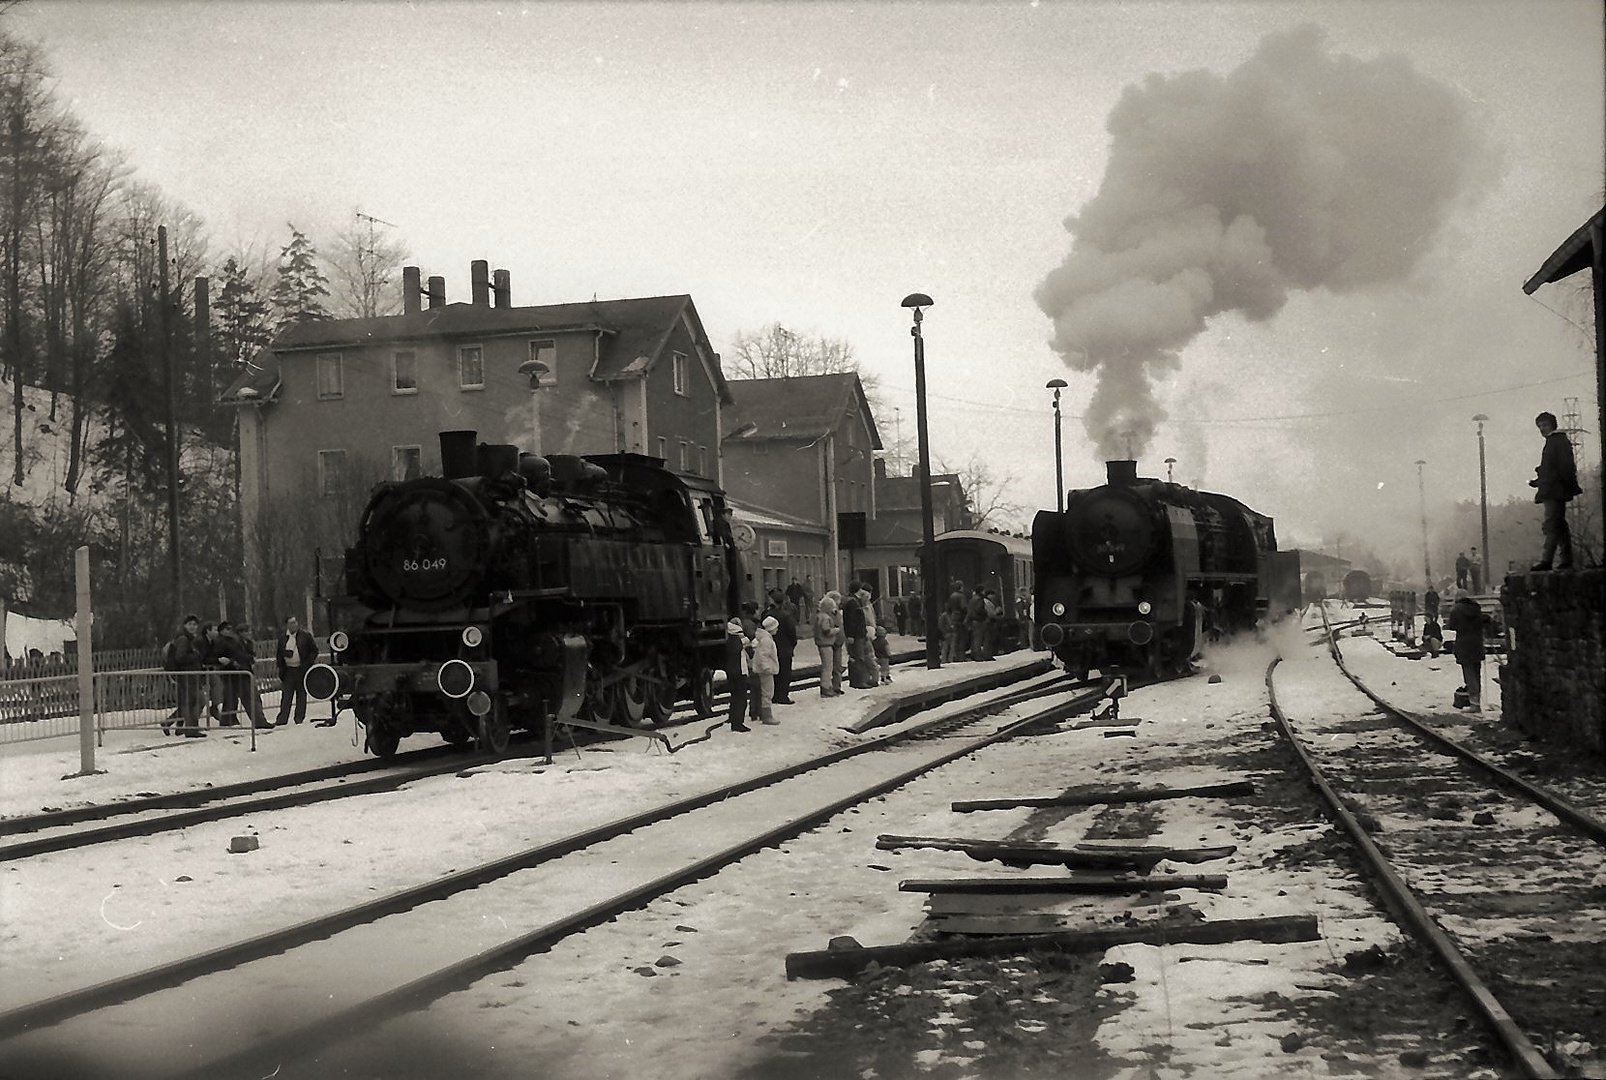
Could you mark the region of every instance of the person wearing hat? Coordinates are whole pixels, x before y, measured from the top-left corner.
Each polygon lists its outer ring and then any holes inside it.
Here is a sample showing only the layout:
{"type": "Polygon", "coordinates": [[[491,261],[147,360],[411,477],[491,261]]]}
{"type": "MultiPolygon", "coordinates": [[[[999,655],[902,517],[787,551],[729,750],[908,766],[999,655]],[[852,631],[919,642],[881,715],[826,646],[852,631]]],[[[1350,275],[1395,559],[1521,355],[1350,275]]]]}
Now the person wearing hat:
{"type": "Polygon", "coordinates": [[[755,678],[752,699],[754,718],[767,725],[774,725],[778,723],[773,717],[772,704],[776,674],[779,670],[779,662],[774,634],[779,630],[779,621],[772,616],[763,620],[754,637],[752,672],[755,678]]]}
{"type": "Polygon", "coordinates": [[[785,705],[791,704],[790,687],[793,659],[798,640],[797,609],[782,591],[776,587],[769,594],[770,603],[763,615],[777,620],[778,629],[772,632],[777,650],[779,669],[775,677],[773,704],[785,705]]]}
{"type": "MultiPolygon", "coordinates": [[[[176,730],[186,737],[205,737],[205,732],[198,726],[205,687],[202,673],[204,666],[204,647],[198,636],[200,623],[196,615],[190,614],[185,617],[178,633],[164,650],[164,669],[177,673],[178,723],[176,730]]],[[[161,727],[166,735],[172,725],[164,722],[161,727]]]]}
{"type": "Polygon", "coordinates": [[[837,602],[830,594],[820,599],[814,621],[814,641],[820,657],[820,697],[841,696],[842,654],[842,629],[837,616],[837,602]]]}
{"type": "Polygon", "coordinates": [[[749,698],[750,644],[746,636],[740,619],[732,619],[727,624],[727,634],[725,642],[725,670],[729,700],[728,717],[731,730],[737,732],[747,732],[751,730],[744,722],[749,698]]]}

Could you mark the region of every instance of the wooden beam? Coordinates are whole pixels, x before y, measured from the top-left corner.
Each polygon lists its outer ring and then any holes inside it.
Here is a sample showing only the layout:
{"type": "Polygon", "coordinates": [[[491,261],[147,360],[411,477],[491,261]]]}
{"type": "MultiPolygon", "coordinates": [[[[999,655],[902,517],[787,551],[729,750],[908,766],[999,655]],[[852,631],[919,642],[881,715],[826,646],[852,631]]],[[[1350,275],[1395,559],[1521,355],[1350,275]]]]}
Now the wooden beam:
{"type": "Polygon", "coordinates": [[[1299,915],[1210,922],[1189,926],[1133,926],[1093,931],[995,937],[963,937],[898,945],[792,953],[785,958],[787,978],[850,978],[874,963],[884,966],[905,966],[940,959],[1007,956],[1039,951],[1072,953],[1097,952],[1122,944],[1214,944],[1232,941],[1293,942],[1319,939],[1315,916],[1299,915]]]}
{"type": "Polygon", "coordinates": [[[1120,894],[1187,888],[1218,891],[1226,887],[1227,875],[1163,875],[1156,877],[1109,873],[1085,872],[1062,877],[1026,876],[995,878],[923,879],[901,881],[898,887],[900,892],[952,893],[1120,894]]]}
{"type": "Polygon", "coordinates": [[[1229,782],[1173,788],[1093,789],[1056,796],[957,801],[952,804],[952,811],[963,813],[984,810],[1007,809],[1022,807],[1056,807],[1156,801],[1191,796],[1225,797],[1254,794],[1255,788],[1249,779],[1229,782]]]}
{"type": "Polygon", "coordinates": [[[1011,865],[1059,865],[1089,869],[1134,869],[1147,871],[1162,860],[1196,863],[1226,857],[1236,850],[1235,845],[1212,848],[1189,849],[1131,846],[1122,849],[1110,848],[1062,847],[1041,842],[1019,841],[1014,842],[931,837],[884,835],[877,838],[877,849],[892,851],[909,848],[961,851],[976,860],[1001,862],[1011,865]]]}

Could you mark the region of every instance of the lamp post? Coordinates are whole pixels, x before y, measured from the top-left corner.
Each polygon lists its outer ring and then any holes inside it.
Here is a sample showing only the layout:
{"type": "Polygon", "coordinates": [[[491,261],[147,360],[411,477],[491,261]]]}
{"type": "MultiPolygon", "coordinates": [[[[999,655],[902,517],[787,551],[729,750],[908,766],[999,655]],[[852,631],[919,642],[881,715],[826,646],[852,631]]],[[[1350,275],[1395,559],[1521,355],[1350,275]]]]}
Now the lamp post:
{"type": "Polygon", "coordinates": [[[926,664],[929,669],[940,669],[940,647],[935,631],[938,624],[937,587],[932,573],[935,565],[933,508],[925,388],[925,372],[922,330],[923,308],[933,305],[932,297],[916,292],[905,297],[900,305],[912,311],[917,417],[918,463],[920,482],[923,540],[921,570],[926,620],[926,664]]]}
{"type": "Polygon", "coordinates": [[[1173,457],[1168,457],[1164,460],[1167,467],[1167,483],[1173,483],[1173,468],[1177,459],[1173,457]]]}
{"type": "Polygon", "coordinates": [[[1418,459],[1415,463],[1418,469],[1419,487],[1419,498],[1421,517],[1425,578],[1430,584],[1432,579],[1428,540],[1427,523],[1425,508],[1425,485],[1423,477],[1423,468],[1427,462],[1423,459],[1418,459]]]}
{"type": "Polygon", "coordinates": [[[1064,512],[1064,487],[1062,458],[1061,413],[1060,400],[1061,390],[1067,387],[1067,382],[1059,377],[1046,382],[1046,388],[1053,389],[1054,435],[1056,474],[1056,512],[1064,512]]]}
{"type": "Polygon", "coordinates": [[[531,396],[532,417],[530,454],[541,455],[541,430],[538,393],[541,387],[541,380],[543,376],[550,373],[550,368],[545,363],[532,359],[521,363],[517,370],[528,378],[531,396]]]}
{"type": "Polygon", "coordinates": [[[1485,414],[1479,413],[1472,418],[1477,424],[1477,437],[1479,450],[1480,482],[1481,533],[1485,563],[1488,569],[1486,577],[1490,580],[1495,572],[1495,561],[1489,545],[1489,534],[1487,500],[1486,465],[1484,430],[1484,423],[1489,419],[1485,414]]]}

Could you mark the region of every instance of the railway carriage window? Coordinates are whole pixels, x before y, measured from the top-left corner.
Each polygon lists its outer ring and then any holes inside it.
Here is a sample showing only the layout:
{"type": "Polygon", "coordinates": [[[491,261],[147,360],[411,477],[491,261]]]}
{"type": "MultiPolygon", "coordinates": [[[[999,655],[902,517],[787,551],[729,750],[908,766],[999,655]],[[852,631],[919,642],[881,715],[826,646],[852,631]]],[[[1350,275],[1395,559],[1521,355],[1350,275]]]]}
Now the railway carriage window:
{"type": "Polygon", "coordinates": [[[333,498],[343,494],[346,468],[346,452],[342,450],[323,450],[318,452],[318,470],[319,492],[322,497],[333,498]]]}
{"type": "Polygon", "coordinates": [[[422,475],[421,446],[392,446],[392,479],[399,481],[415,479],[422,475]]]}
{"type": "Polygon", "coordinates": [[[317,397],[321,400],[339,399],[343,397],[343,359],[340,353],[318,354],[316,361],[316,377],[317,397]]]}
{"type": "Polygon", "coordinates": [[[462,346],[458,350],[460,389],[484,389],[484,379],[483,350],[481,346],[462,346]]]}
{"type": "Polygon", "coordinates": [[[395,351],[392,357],[393,381],[393,394],[416,394],[418,389],[415,352],[411,350],[395,351]]]}
{"type": "Polygon", "coordinates": [[[556,362],[556,342],[547,338],[528,341],[529,360],[543,364],[547,371],[540,376],[540,383],[543,389],[558,385],[558,370],[556,362]]]}
{"type": "Polygon", "coordinates": [[[675,394],[685,396],[689,395],[689,384],[688,357],[684,354],[675,351],[672,355],[673,375],[673,388],[675,394]]]}

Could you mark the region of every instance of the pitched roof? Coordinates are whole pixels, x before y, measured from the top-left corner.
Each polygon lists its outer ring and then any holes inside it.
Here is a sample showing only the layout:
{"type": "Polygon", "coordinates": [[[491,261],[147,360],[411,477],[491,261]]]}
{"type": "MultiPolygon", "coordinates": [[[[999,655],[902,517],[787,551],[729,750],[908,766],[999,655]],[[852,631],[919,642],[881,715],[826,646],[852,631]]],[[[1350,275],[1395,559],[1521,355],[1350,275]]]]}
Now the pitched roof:
{"type": "MultiPolygon", "coordinates": [[[[917,510],[921,508],[920,487],[917,476],[888,476],[876,480],[876,498],[878,510],[917,510]]],[[[932,474],[932,485],[951,484],[958,492],[960,501],[964,500],[963,486],[960,477],[954,473],[932,474]]]]}
{"type": "Polygon", "coordinates": [[[248,404],[272,400],[276,395],[279,385],[279,359],[269,348],[261,348],[246,364],[244,368],[220,395],[220,402],[230,404],[248,404]]]}
{"type": "Polygon", "coordinates": [[[1540,268],[1523,286],[1524,293],[1532,294],[1542,285],[1559,281],[1592,265],[1594,254],[1593,234],[1606,224],[1606,206],[1573,233],[1561,246],[1556,249],[1540,268]]]}
{"type": "Polygon", "coordinates": [[[756,428],[743,439],[816,439],[838,429],[849,404],[857,398],[874,449],[883,449],[875,423],[857,373],[839,373],[781,378],[731,380],[732,405],[723,412],[724,438],[752,423],[756,428]]]}
{"type": "Polygon", "coordinates": [[[277,357],[280,353],[428,339],[447,339],[569,331],[601,331],[602,339],[598,358],[589,377],[602,382],[642,377],[651,370],[680,317],[686,317],[699,347],[710,360],[711,375],[722,402],[731,401],[728,385],[689,294],[500,308],[458,303],[392,316],[298,322],[282,330],[270,347],[272,380],[238,378],[222,396],[225,401],[241,402],[239,391],[249,385],[266,398],[277,381],[277,357]]]}

